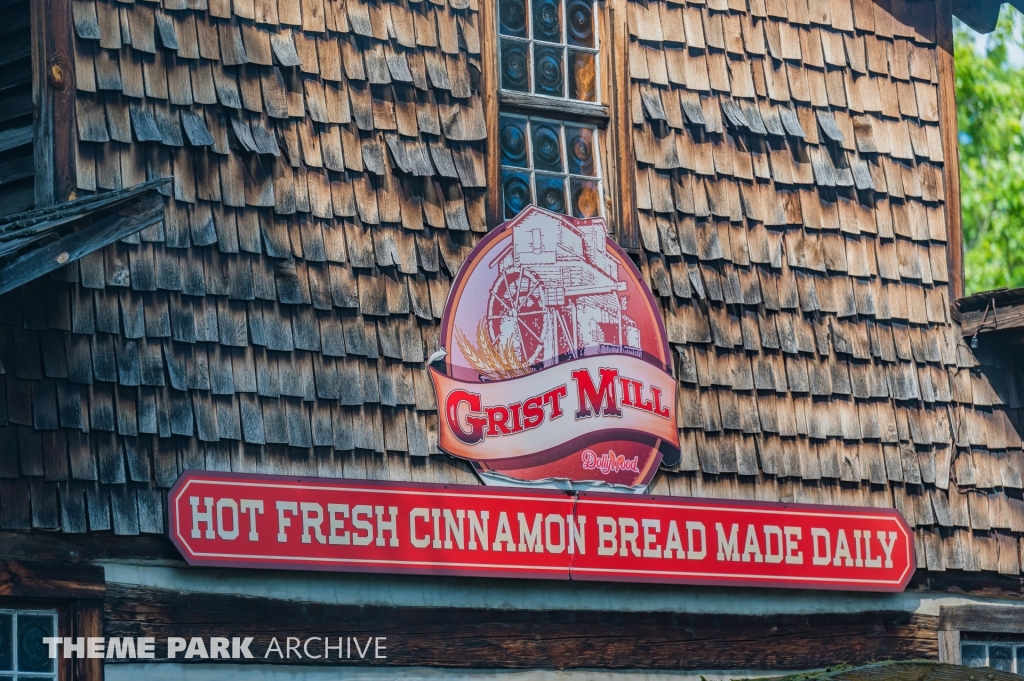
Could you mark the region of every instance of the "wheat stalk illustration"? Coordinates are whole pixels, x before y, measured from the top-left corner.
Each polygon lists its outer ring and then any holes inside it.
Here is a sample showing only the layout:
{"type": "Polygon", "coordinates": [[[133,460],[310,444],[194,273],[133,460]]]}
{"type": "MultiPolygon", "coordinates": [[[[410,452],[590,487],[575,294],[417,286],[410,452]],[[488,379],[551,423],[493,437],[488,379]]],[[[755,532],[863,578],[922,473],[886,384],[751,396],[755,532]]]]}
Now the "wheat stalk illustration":
{"type": "Polygon", "coordinates": [[[520,357],[511,339],[503,343],[495,343],[488,334],[485,321],[481,321],[477,328],[475,347],[460,329],[456,328],[454,332],[455,339],[463,355],[473,368],[485,379],[498,380],[518,377],[530,373],[530,368],[520,357]]]}

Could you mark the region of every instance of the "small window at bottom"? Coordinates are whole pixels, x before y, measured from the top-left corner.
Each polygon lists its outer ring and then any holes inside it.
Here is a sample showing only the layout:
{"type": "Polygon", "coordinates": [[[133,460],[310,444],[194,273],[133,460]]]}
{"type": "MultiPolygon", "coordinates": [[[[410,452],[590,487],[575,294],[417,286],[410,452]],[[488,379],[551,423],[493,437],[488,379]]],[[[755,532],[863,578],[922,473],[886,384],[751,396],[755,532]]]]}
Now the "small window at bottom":
{"type": "Polygon", "coordinates": [[[56,613],[52,611],[0,610],[0,681],[54,681],[57,677],[56,661],[49,657],[48,647],[43,641],[43,637],[57,637],[57,620],[56,613]]]}
{"type": "Polygon", "coordinates": [[[973,667],[988,667],[1011,673],[1024,674],[1024,642],[986,642],[970,641],[961,643],[961,662],[964,666],[973,667]]]}
{"type": "Polygon", "coordinates": [[[530,203],[551,211],[580,218],[596,217],[602,214],[603,194],[598,146],[598,130],[594,126],[544,118],[502,114],[500,118],[500,146],[502,173],[502,200],[505,219],[512,218],[530,203]]]}

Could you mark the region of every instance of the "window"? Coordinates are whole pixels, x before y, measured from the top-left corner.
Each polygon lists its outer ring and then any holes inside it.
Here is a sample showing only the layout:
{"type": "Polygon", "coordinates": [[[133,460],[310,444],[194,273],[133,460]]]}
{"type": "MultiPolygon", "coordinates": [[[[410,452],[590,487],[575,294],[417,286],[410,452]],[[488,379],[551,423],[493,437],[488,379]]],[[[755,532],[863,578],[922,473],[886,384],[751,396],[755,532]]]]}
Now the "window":
{"type": "Polygon", "coordinates": [[[503,114],[500,120],[502,179],[504,217],[508,219],[515,216],[527,205],[533,203],[551,211],[581,218],[595,217],[601,214],[601,198],[600,161],[595,149],[597,129],[591,126],[541,118],[509,114],[503,114]]]}
{"type": "Polygon", "coordinates": [[[1003,671],[1020,674],[1024,674],[1024,642],[990,642],[969,641],[961,643],[961,662],[964,666],[973,667],[989,667],[1003,671]]]}
{"type": "Polygon", "coordinates": [[[56,661],[49,657],[48,646],[43,643],[43,637],[57,637],[57,617],[55,611],[11,610],[0,610],[0,681],[54,681],[57,677],[56,661]]]}
{"type": "Polygon", "coordinates": [[[593,0],[499,0],[498,16],[500,41],[501,90],[533,93],[540,96],[588,102],[598,102],[598,77],[599,73],[597,20],[593,0]]]}
{"type": "Polygon", "coordinates": [[[500,215],[508,220],[530,204],[575,217],[605,216],[606,179],[602,171],[611,166],[602,154],[607,152],[606,134],[609,124],[608,91],[602,77],[607,70],[603,45],[607,40],[600,17],[602,5],[591,0],[493,0],[497,6],[498,67],[497,83],[500,105],[498,148],[491,151],[500,157],[500,215]]]}

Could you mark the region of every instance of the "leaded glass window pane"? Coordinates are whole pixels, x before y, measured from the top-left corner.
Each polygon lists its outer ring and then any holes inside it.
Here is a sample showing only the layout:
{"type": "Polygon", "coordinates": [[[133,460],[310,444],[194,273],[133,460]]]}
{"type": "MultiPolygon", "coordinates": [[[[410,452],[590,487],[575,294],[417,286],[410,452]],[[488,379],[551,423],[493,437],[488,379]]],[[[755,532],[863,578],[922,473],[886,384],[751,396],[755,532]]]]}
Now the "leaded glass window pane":
{"type": "Polygon", "coordinates": [[[556,213],[566,213],[565,183],[565,179],[561,177],[538,173],[536,177],[537,197],[537,204],[541,207],[556,213]]]}
{"type": "Polygon", "coordinates": [[[964,644],[961,647],[961,661],[964,666],[973,667],[985,667],[987,662],[986,646],[982,645],[964,644]]]}
{"type": "Polygon", "coordinates": [[[501,40],[500,55],[502,65],[501,74],[501,87],[505,90],[520,91],[525,92],[529,90],[530,72],[529,45],[523,42],[508,40],[501,40]]]}
{"type": "Polygon", "coordinates": [[[989,662],[988,666],[1003,671],[1012,672],[1014,659],[1013,650],[1012,646],[996,645],[989,645],[989,662]]]}
{"type": "Polygon", "coordinates": [[[961,662],[964,666],[973,667],[987,667],[1024,676],[1024,642],[1011,641],[985,642],[972,640],[961,643],[961,662]]]}
{"type": "Polygon", "coordinates": [[[545,45],[535,45],[535,59],[534,63],[535,93],[558,98],[564,97],[564,65],[563,61],[564,49],[545,45]]]}
{"type": "Polygon", "coordinates": [[[533,39],[553,43],[562,42],[561,2],[557,0],[530,0],[533,7],[533,39]]]}
{"type": "Polygon", "coordinates": [[[533,203],[551,211],[583,218],[601,216],[603,194],[598,151],[598,131],[591,126],[522,115],[503,114],[499,121],[501,150],[503,203],[506,219],[513,217],[527,205],[533,203]]]}
{"type": "Polygon", "coordinates": [[[596,47],[593,3],[588,0],[569,0],[567,7],[567,36],[569,45],[592,48],[596,47]]]}
{"type": "Polygon", "coordinates": [[[570,63],[568,89],[568,98],[581,101],[596,102],[596,59],[594,54],[577,50],[568,50],[568,57],[570,63]]]}
{"type": "Polygon", "coordinates": [[[558,172],[563,172],[563,160],[561,150],[561,137],[558,125],[534,120],[532,126],[532,139],[534,155],[534,167],[540,170],[558,172]]]}
{"type": "Polygon", "coordinates": [[[57,635],[57,627],[56,614],[51,611],[24,611],[0,610],[0,681],[54,681],[57,677],[56,661],[49,657],[48,646],[43,643],[43,637],[53,637],[57,635]]]}
{"type": "Polygon", "coordinates": [[[13,613],[0,613],[0,671],[7,671],[12,670],[14,665],[13,644],[14,639],[13,634],[13,613]]]}
{"type": "Polygon", "coordinates": [[[499,33],[503,35],[526,38],[527,36],[527,15],[526,4],[527,0],[505,0],[500,3],[499,12],[499,33]]]}
{"type": "Polygon", "coordinates": [[[522,211],[525,207],[533,203],[530,173],[504,171],[502,179],[503,198],[505,217],[510,218],[522,211]]]}
{"type": "Polygon", "coordinates": [[[49,615],[33,615],[21,613],[18,617],[18,671],[25,672],[48,672],[53,670],[54,665],[48,654],[48,648],[42,641],[43,637],[54,636],[53,616],[49,615]]]}

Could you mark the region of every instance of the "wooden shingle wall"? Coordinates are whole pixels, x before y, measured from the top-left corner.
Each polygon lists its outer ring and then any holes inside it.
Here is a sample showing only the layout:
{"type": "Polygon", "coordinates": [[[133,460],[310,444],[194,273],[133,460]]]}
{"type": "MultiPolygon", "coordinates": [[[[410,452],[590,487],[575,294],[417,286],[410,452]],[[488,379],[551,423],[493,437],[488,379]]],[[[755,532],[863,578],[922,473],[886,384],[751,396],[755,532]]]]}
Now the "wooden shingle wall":
{"type": "MultiPolygon", "coordinates": [[[[163,496],[180,471],[188,468],[474,483],[468,466],[436,451],[436,406],[423,362],[437,347],[438,323],[451,278],[485,228],[480,54],[477,0],[239,0],[75,1],[79,187],[84,191],[125,187],[155,176],[174,176],[164,223],[0,300],[0,528],[162,533],[163,496]]],[[[641,265],[660,301],[677,358],[683,461],[654,481],[653,493],[897,507],[916,528],[921,567],[1020,573],[1024,510],[1017,371],[993,355],[979,365],[948,316],[942,143],[938,123],[934,4],[924,1],[888,7],[865,0],[716,0],[628,2],[630,98],[641,265]]]]}
{"type": "Polygon", "coordinates": [[[679,419],[685,445],[681,468],[695,474],[664,478],[655,486],[679,494],[895,507],[917,528],[919,567],[1019,572],[1024,510],[1017,482],[1022,467],[1013,384],[1021,373],[999,367],[1006,391],[994,390],[949,317],[943,138],[940,129],[935,3],[897,0],[700,0],[693,2],[629,3],[629,56],[637,199],[644,271],[664,306],[668,333],[678,352],[679,419]],[[978,484],[979,465],[989,471],[978,484]]]}

